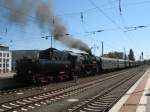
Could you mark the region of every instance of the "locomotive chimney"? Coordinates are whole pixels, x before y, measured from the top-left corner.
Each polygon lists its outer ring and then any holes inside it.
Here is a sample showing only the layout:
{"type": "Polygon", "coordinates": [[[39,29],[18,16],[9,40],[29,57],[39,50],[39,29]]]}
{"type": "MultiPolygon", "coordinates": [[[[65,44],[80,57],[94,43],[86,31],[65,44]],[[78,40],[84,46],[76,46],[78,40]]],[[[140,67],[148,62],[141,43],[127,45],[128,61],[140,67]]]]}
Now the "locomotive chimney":
{"type": "Polygon", "coordinates": [[[92,55],[92,54],[91,50],[89,50],[86,52],[90,55],[92,55]]]}

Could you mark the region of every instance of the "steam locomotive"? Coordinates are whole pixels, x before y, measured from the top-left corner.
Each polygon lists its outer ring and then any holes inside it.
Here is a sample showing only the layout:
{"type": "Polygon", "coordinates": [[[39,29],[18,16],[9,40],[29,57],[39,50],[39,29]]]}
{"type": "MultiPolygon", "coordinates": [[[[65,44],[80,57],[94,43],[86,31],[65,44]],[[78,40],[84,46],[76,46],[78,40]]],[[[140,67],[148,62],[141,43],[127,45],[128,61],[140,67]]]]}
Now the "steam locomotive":
{"type": "Polygon", "coordinates": [[[123,60],[119,59],[115,59],[100,57],[95,56],[88,53],[75,53],[71,51],[61,51],[54,48],[49,48],[47,49],[39,52],[39,58],[35,60],[29,59],[22,59],[17,61],[17,65],[16,67],[17,71],[17,75],[16,77],[25,82],[31,83],[33,84],[42,85],[47,84],[51,82],[55,82],[68,80],[72,80],[74,76],[82,77],[86,76],[93,75],[100,73],[104,71],[108,71],[118,69],[122,69],[124,68],[137,66],[141,63],[135,61],[123,60]]]}

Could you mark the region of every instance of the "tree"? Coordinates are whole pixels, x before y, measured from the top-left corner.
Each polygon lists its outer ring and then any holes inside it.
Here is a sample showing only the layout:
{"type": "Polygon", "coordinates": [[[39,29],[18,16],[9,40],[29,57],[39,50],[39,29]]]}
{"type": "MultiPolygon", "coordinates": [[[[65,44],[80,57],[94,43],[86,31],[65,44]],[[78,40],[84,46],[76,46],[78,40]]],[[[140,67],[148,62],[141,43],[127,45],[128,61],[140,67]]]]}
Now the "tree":
{"type": "Polygon", "coordinates": [[[134,61],[135,60],[134,53],[132,49],[130,49],[128,56],[129,60],[133,60],[134,61]]]}
{"type": "Polygon", "coordinates": [[[108,54],[104,54],[104,57],[113,58],[119,59],[123,59],[123,53],[121,52],[109,52],[108,54]]]}
{"type": "Polygon", "coordinates": [[[144,64],[150,65],[150,59],[146,60],[144,60],[144,64]]]}

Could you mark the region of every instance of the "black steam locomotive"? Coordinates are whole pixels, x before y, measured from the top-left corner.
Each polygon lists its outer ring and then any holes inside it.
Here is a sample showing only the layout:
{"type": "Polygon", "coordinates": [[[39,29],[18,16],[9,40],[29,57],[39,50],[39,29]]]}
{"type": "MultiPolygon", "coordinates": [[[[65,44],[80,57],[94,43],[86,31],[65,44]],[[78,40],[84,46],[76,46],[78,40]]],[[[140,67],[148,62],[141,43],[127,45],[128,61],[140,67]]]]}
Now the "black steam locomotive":
{"type": "Polygon", "coordinates": [[[140,63],[134,61],[115,59],[107,58],[97,57],[93,55],[86,53],[75,53],[71,51],[61,51],[53,48],[49,48],[49,49],[44,50],[39,53],[39,59],[34,60],[28,59],[22,59],[18,61],[17,62],[17,67],[16,65],[17,73],[17,78],[21,79],[23,81],[40,85],[49,84],[47,83],[54,82],[68,80],[72,80],[74,76],[78,76],[80,77],[98,74],[99,73],[103,71],[110,70],[119,69],[123,68],[136,66],[140,64],[140,63]]]}

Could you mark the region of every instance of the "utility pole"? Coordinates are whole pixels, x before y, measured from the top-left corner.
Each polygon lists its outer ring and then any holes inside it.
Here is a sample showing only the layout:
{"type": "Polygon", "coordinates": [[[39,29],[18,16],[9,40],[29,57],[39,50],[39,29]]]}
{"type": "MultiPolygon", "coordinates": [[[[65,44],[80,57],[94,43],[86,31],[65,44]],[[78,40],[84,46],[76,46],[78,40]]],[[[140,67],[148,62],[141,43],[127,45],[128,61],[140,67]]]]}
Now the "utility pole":
{"type": "Polygon", "coordinates": [[[42,38],[47,39],[45,40],[49,39],[50,36],[51,42],[51,49],[53,46],[52,47],[53,41],[53,36],[51,32],[51,35],[49,35],[41,37],[42,38]]]}
{"type": "Polygon", "coordinates": [[[52,36],[53,38],[52,31],[51,34],[51,49],[52,47],[53,41],[52,36]]]}
{"type": "Polygon", "coordinates": [[[142,59],[143,62],[143,52],[141,53],[142,59]]]}
{"type": "Polygon", "coordinates": [[[140,62],[141,60],[141,55],[140,57],[140,62]]]}
{"type": "Polygon", "coordinates": [[[126,61],[126,49],[124,47],[124,58],[126,61]]]}
{"type": "MultiPolygon", "coordinates": [[[[53,38],[52,40],[53,36],[53,30],[51,33],[51,49],[53,46],[52,47],[53,42],[53,38]]],[[[52,20],[53,26],[55,23],[55,18],[53,16],[52,20]]]]}
{"type": "Polygon", "coordinates": [[[103,51],[104,53],[103,46],[103,40],[102,43],[102,58],[103,56],[103,51]]]}

